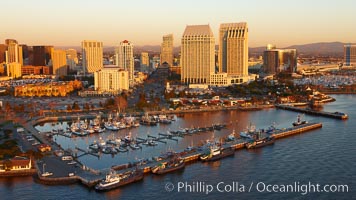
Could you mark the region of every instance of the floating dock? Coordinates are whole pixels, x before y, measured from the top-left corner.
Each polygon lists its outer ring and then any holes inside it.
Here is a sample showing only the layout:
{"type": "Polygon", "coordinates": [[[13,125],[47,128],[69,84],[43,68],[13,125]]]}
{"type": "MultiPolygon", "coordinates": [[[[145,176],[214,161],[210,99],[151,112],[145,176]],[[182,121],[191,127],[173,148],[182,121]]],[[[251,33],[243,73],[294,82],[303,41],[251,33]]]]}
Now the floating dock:
{"type": "Polygon", "coordinates": [[[313,115],[321,116],[338,119],[344,120],[348,119],[348,115],[344,113],[338,112],[334,112],[318,111],[307,108],[299,108],[291,106],[283,105],[280,104],[275,106],[276,108],[281,109],[294,111],[308,114],[313,115]]]}

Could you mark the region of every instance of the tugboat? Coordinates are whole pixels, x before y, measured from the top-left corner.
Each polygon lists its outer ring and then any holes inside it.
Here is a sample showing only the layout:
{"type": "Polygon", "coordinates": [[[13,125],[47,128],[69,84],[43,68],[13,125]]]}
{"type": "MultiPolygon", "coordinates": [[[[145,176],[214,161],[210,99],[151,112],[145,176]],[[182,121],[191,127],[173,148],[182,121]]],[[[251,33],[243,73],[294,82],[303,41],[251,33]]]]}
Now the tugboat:
{"type": "Polygon", "coordinates": [[[234,155],[234,149],[231,148],[223,149],[215,145],[211,147],[210,148],[210,152],[206,154],[204,154],[200,156],[200,160],[204,162],[215,161],[221,159],[225,157],[234,155]]]}
{"type": "Polygon", "coordinates": [[[137,169],[135,170],[126,172],[122,174],[117,174],[114,172],[113,171],[106,175],[106,178],[96,185],[95,188],[96,190],[101,191],[110,190],[121,186],[126,185],[130,183],[138,181],[143,179],[143,171],[139,169],[137,169]]]}
{"type": "Polygon", "coordinates": [[[175,155],[172,159],[165,163],[161,163],[157,166],[152,169],[152,173],[157,174],[163,174],[167,173],[181,169],[185,167],[185,163],[183,158],[176,156],[175,155]]]}
{"type": "Polygon", "coordinates": [[[248,149],[259,148],[267,145],[274,144],[275,140],[276,139],[272,136],[268,136],[263,138],[261,138],[260,134],[261,133],[257,134],[255,139],[254,140],[250,142],[245,144],[245,147],[248,149]]]}
{"type": "Polygon", "coordinates": [[[300,115],[298,113],[297,119],[298,120],[292,123],[294,127],[295,126],[298,126],[303,125],[309,123],[305,120],[302,120],[300,115]]]}

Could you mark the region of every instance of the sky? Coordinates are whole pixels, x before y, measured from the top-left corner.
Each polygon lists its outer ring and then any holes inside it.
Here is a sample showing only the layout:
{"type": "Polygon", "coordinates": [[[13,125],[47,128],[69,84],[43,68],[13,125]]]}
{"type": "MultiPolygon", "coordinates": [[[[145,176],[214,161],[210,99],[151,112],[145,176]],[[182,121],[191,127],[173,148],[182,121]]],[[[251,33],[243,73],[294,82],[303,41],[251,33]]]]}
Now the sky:
{"type": "Polygon", "coordinates": [[[5,39],[10,38],[18,40],[20,44],[35,45],[80,46],[82,39],[102,41],[105,46],[117,46],[119,42],[126,39],[137,45],[160,45],[162,41],[162,35],[174,33],[174,46],[180,45],[181,37],[187,24],[188,25],[209,24],[214,34],[216,43],[218,43],[218,31],[220,23],[248,22],[249,31],[249,47],[265,46],[267,44],[274,44],[278,47],[286,47],[291,45],[321,42],[356,42],[356,0],[350,0],[207,0],[70,0],[1,0],[0,5],[1,10],[0,15],[1,19],[0,28],[0,42],[3,43],[5,39]]]}

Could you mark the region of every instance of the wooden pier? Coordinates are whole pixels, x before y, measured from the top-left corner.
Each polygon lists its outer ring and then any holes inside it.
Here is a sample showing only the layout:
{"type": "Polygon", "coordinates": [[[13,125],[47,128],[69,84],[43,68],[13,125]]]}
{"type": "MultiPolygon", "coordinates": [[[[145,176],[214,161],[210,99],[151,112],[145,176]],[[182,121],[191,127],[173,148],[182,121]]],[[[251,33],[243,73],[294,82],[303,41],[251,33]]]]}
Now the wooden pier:
{"type": "Polygon", "coordinates": [[[282,105],[280,104],[275,106],[276,108],[281,109],[293,111],[304,113],[312,115],[322,116],[332,118],[344,120],[348,119],[348,115],[344,113],[336,112],[334,112],[318,111],[307,108],[300,108],[286,105],[282,105]]]}
{"type": "Polygon", "coordinates": [[[76,147],[74,148],[77,149],[79,151],[83,152],[84,154],[77,156],[75,157],[78,158],[85,155],[89,154],[97,157],[100,157],[99,154],[94,153],[90,151],[87,151],[83,149],[76,147]]]}

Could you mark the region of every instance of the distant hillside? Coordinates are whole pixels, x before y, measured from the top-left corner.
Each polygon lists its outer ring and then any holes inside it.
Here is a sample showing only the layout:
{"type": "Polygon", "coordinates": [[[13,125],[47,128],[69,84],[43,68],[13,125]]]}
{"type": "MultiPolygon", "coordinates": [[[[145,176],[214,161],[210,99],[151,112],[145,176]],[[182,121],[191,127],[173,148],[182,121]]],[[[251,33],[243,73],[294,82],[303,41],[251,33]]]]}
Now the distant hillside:
{"type": "Polygon", "coordinates": [[[287,48],[293,48],[297,49],[298,52],[308,54],[318,54],[322,55],[327,54],[343,54],[343,50],[344,46],[346,43],[336,42],[332,42],[326,43],[328,42],[324,42],[320,43],[316,43],[300,45],[294,45],[287,48]]]}
{"type": "MultiPolygon", "coordinates": [[[[336,42],[323,42],[319,43],[315,43],[299,45],[293,45],[285,48],[290,48],[297,49],[298,53],[298,54],[321,55],[333,55],[342,56],[343,54],[343,46],[348,43],[336,42]]],[[[145,45],[143,46],[134,46],[134,53],[136,54],[140,54],[141,52],[158,53],[160,52],[160,45],[145,45]]],[[[267,48],[265,46],[263,47],[257,47],[249,48],[249,53],[251,54],[258,55],[262,55],[263,51],[267,48]]],[[[113,46],[106,46],[108,47],[104,47],[104,52],[111,53],[115,52],[115,47],[113,46]]],[[[72,48],[77,49],[80,53],[80,47],[78,46],[74,46],[66,47],[63,46],[59,47],[55,47],[65,49],[72,48]]],[[[180,46],[176,47],[174,47],[174,53],[179,53],[180,49],[180,46]]],[[[216,45],[216,49],[218,49],[218,45],[216,45]]]]}
{"type": "MultiPolygon", "coordinates": [[[[334,42],[321,42],[319,43],[315,43],[299,45],[294,45],[287,47],[286,48],[286,49],[290,48],[295,49],[297,49],[298,54],[302,54],[319,55],[335,55],[342,56],[343,54],[343,46],[348,43],[334,42]]],[[[250,53],[261,53],[267,48],[265,47],[258,47],[254,48],[250,48],[250,53]]]]}

